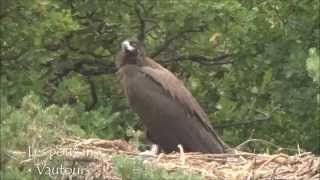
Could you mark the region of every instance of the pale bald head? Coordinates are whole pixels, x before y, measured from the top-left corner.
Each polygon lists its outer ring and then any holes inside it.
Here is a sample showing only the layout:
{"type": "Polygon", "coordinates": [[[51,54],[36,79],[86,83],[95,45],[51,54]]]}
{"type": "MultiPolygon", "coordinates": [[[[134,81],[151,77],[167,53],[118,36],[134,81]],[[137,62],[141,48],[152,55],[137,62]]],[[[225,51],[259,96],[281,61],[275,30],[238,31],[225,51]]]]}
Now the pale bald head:
{"type": "Polygon", "coordinates": [[[136,48],[132,46],[128,40],[126,40],[122,42],[121,47],[121,48],[123,52],[127,51],[131,51],[130,52],[135,50],[136,48]]]}
{"type": "Polygon", "coordinates": [[[142,43],[137,40],[133,39],[126,39],[128,40],[124,40],[121,44],[121,50],[117,56],[116,59],[116,67],[119,68],[127,64],[133,64],[139,66],[143,66],[144,64],[145,56],[144,47],[142,43]]]}

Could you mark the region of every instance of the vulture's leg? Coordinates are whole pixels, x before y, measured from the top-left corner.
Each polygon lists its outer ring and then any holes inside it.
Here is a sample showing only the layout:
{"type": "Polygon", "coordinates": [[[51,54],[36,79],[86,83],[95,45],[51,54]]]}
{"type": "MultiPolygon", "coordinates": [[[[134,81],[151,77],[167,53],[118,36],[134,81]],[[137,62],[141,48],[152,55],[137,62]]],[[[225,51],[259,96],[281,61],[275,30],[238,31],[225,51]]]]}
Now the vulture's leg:
{"type": "Polygon", "coordinates": [[[158,155],[160,151],[160,147],[156,144],[153,144],[152,143],[151,148],[150,150],[147,150],[143,152],[139,153],[139,155],[144,156],[154,156],[158,155]]]}
{"type": "Polygon", "coordinates": [[[152,144],[151,147],[150,152],[151,150],[151,153],[155,155],[159,154],[160,150],[160,149],[159,145],[155,144],[152,144]]]}
{"type": "Polygon", "coordinates": [[[145,130],[145,134],[148,142],[151,143],[152,143],[150,150],[146,150],[146,151],[140,153],[140,155],[147,156],[155,156],[159,154],[161,149],[160,150],[160,146],[154,143],[155,142],[150,133],[148,130],[145,130]]]}

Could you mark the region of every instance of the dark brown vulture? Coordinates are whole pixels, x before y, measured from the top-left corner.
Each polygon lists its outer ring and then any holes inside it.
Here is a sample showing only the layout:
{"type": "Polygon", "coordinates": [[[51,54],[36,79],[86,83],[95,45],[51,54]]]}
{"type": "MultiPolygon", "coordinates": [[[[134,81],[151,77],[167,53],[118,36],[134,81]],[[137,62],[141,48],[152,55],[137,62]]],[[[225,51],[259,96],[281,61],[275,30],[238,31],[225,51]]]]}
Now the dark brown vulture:
{"type": "Polygon", "coordinates": [[[121,45],[121,50],[116,60],[116,65],[118,69],[118,74],[132,110],[138,114],[147,131],[147,137],[154,143],[160,146],[166,152],[177,151],[177,144],[181,144],[185,152],[221,153],[229,152],[228,147],[218,136],[210,125],[206,114],[195,99],[180,80],[171,72],[145,55],[143,44],[138,41],[133,41],[126,40],[121,45]]]}

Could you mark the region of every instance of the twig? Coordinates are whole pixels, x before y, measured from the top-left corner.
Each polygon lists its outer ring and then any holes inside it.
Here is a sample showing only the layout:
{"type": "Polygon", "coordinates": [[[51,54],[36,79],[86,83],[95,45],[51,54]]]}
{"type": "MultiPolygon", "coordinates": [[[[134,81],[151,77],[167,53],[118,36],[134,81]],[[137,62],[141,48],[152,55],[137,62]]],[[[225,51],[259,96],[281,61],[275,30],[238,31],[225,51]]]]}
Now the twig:
{"type": "Polygon", "coordinates": [[[270,145],[277,148],[277,149],[281,149],[279,148],[292,151],[296,152],[297,151],[296,149],[288,148],[283,148],[268,141],[260,139],[250,139],[246,141],[235,147],[237,148],[234,149],[241,149],[241,147],[251,142],[260,142],[264,144],[270,145]]]}
{"type": "Polygon", "coordinates": [[[289,157],[283,154],[279,154],[274,156],[273,156],[261,165],[257,170],[261,170],[262,169],[271,162],[276,159],[280,157],[285,157],[286,159],[289,157]]]}
{"type": "Polygon", "coordinates": [[[213,124],[213,127],[216,128],[221,128],[234,127],[246,125],[253,124],[259,122],[267,121],[272,117],[257,117],[257,118],[251,121],[237,122],[233,123],[221,124],[213,124]]]}
{"type": "Polygon", "coordinates": [[[181,38],[187,34],[192,33],[198,32],[202,32],[203,30],[203,26],[199,26],[192,29],[187,29],[181,30],[181,31],[174,34],[169,37],[167,37],[165,41],[155,49],[155,51],[150,54],[150,57],[153,58],[157,57],[160,53],[167,49],[172,42],[180,38],[181,38]]]}
{"type": "Polygon", "coordinates": [[[92,101],[91,104],[86,107],[86,108],[87,111],[91,110],[95,107],[98,102],[98,99],[96,91],[96,87],[94,81],[92,81],[90,77],[87,77],[87,80],[89,84],[90,88],[92,101]]]}
{"type": "Polygon", "coordinates": [[[227,60],[228,57],[232,56],[232,54],[226,54],[215,57],[210,57],[199,55],[181,55],[177,57],[173,58],[169,60],[164,61],[164,62],[169,61],[189,60],[200,64],[207,65],[218,65],[227,64],[231,64],[232,62],[231,60],[227,60]]]}
{"type": "Polygon", "coordinates": [[[137,37],[140,42],[144,42],[145,34],[145,30],[146,26],[144,18],[142,16],[142,11],[141,9],[145,10],[144,5],[140,2],[142,1],[136,0],[135,12],[136,12],[140,25],[140,29],[137,37]]]}

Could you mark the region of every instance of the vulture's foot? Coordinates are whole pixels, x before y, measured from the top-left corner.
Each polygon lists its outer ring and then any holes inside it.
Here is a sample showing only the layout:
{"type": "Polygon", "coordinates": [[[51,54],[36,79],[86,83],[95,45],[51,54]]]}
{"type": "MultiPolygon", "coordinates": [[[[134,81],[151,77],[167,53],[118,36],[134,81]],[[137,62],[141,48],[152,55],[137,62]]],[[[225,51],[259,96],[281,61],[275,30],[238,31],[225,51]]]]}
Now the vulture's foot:
{"type": "Polygon", "coordinates": [[[141,156],[146,157],[152,156],[154,157],[158,155],[160,151],[160,147],[156,144],[152,144],[151,149],[149,150],[147,150],[138,154],[141,156]]]}

